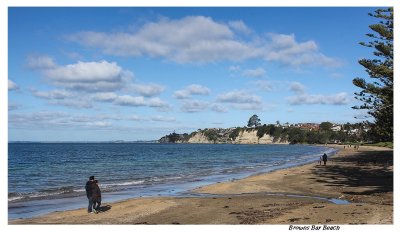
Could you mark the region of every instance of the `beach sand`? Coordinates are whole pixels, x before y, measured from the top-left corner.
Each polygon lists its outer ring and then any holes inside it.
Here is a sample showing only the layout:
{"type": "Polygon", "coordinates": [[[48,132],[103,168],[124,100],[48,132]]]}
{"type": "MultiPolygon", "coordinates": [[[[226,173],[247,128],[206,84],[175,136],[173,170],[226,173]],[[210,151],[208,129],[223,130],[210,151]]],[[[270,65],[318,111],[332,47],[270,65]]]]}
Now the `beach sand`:
{"type": "Polygon", "coordinates": [[[83,208],[79,209],[53,213],[39,217],[24,219],[10,220],[8,224],[159,224],[267,224],[271,225],[282,224],[393,224],[393,150],[385,148],[362,146],[357,150],[341,146],[336,146],[340,151],[328,159],[327,166],[319,165],[317,162],[287,169],[276,171],[229,182],[210,185],[193,190],[196,193],[202,193],[197,197],[165,197],[137,198],[117,202],[103,203],[103,211],[97,214],[88,214],[85,207],[87,202],[82,203],[83,208]],[[326,200],[314,197],[333,198],[351,201],[351,204],[335,204],[326,200]]]}

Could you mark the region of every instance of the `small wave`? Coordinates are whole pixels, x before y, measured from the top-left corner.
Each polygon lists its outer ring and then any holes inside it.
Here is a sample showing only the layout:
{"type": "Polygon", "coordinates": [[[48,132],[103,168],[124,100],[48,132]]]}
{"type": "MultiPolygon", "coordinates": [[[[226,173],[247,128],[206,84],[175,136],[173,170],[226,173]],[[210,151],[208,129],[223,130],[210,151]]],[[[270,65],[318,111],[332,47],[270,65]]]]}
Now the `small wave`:
{"type": "Polygon", "coordinates": [[[166,177],[165,180],[178,180],[183,178],[180,176],[174,176],[172,177],[166,177]]]}
{"type": "Polygon", "coordinates": [[[128,181],[119,183],[105,184],[101,184],[100,187],[103,188],[107,189],[110,188],[121,186],[126,186],[137,185],[145,183],[145,180],[136,180],[132,181],[128,181]]]}
{"type": "Polygon", "coordinates": [[[19,193],[14,193],[16,192],[10,193],[8,195],[8,200],[9,202],[21,200],[36,199],[41,199],[64,195],[72,195],[77,192],[81,192],[79,190],[75,190],[72,186],[67,186],[58,188],[50,189],[44,189],[37,192],[19,193]]]}
{"type": "Polygon", "coordinates": [[[49,189],[40,190],[39,193],[50,194],[50,195],[55,194],[62,194],[71,193],[75,191],[73,186],[66,186],[64,187],[49,189]]]}
{"type": "Polygon", "coordinates": [[[173,176],[169,177],[153,177],[141,180],[136,180],[126,181],[118,183],[104,183],[100,185],[100,188],[108,189],[112,189],[120,187],[125,187],[139,185],[146,184],[150,184],[156,182],[156,183],[172,181],[181,179],[184,177],[180,176],[173,176]]]}
{"type": "Polygon", "coordinates": [[[20,200],[25,198],[22,196],[18,196],[10,197],[9,195],[8,200],[9,201],[15,201],[20,200]]]}

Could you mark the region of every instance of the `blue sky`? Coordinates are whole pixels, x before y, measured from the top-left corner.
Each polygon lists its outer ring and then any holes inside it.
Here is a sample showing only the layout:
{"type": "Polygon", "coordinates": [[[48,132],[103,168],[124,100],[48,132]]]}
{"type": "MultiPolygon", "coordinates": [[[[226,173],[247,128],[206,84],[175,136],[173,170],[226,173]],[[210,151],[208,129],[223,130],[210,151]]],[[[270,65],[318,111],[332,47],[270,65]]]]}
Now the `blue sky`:
{"type": "Polygon", "coordinates": [[[353,117],[364,113],[350,108],[357,104],[352,93],[360,91],[352,83],[352,78],[368,76],[358,62],[359,58],[372,58],[372,51],[358,44],[369,39],[364,35],[371,32],[367,26],[377,22],[367,14],[376,8],[299,7],[289,8],[270,7],[202,8],[73,8],[28,8],[10,7],[9,12],[9,73],[8,91],[9,141],[79,141],[146,140],[156,139],[173,131],[190,133],[200,128],[245,126],[250,116],[256,113],[263,123],[287,122],[291,123],[328,121],[342,123],[360,121],[353,117]]]}

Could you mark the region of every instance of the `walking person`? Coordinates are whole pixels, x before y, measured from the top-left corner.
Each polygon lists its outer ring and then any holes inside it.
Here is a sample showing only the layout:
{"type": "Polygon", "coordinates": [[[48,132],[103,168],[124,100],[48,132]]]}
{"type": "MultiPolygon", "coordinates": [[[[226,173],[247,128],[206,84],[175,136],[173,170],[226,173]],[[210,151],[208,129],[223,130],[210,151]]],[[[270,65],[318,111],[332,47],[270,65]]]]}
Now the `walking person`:
{"type": "Polygon", "coordinates": [[[96,213],[100,210],[101,202],[101,191],[98,184],[98,180],[94,180],[94,185],[92,198],[94,211],[96,213]]]}
{"type": "Polygon", "coordinates": [[[88,210],[87,208],[88,213],[92,213],[93,211],[93,199],[92,201],[93,196],[94,184],[95,186],[94,180],[94,176],[90,176],[88,181],[86,183],[85,187],[86,193],[88,200],[88,210]]]}
{"type": "Polygon", "coordinates": [[[327,156],[325,152],[322,157],[323,163],[324,161],[324,166],[326,166],[327,158],[327,156]]]}

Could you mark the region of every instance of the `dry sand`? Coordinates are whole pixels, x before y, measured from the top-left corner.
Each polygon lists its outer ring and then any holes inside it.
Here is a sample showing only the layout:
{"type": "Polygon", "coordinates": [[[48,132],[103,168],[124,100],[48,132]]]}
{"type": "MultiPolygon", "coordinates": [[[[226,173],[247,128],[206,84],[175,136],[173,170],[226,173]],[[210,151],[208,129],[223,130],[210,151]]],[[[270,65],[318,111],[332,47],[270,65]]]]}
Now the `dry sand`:
{"type": "Polygon", "coordinates": [[[97,214],[88,214],[85,208],[74,210],[53,213],[35,218],[12,220],[8,224],[179,224],[336,224],[393,224],[393,150],[382,148],[361,146],[358,150],[341,146],[336,147],[342,150],[328,160],[327,166],[318,165],[317,161],[314,163],[255,176],[226,183],[220,183],[195,189],[194,192],[205,194],[200,197],[167,197],[139,198],[103,204],[103,211],[97,214]],[[348,200],[351,204],[335,204],[325,200],[313,197],[334,198],[348,200]],[[290,196],[294,194],[306,197],[290,196]]]}

